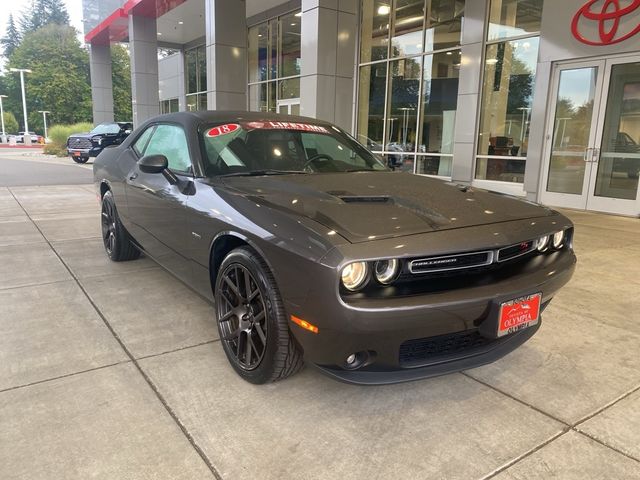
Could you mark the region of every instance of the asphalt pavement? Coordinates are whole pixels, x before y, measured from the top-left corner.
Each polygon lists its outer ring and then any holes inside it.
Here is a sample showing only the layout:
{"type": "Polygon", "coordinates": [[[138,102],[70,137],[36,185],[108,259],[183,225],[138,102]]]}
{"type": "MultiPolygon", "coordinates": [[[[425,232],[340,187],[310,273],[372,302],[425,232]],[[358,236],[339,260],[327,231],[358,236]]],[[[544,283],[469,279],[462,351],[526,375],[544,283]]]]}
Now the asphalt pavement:
{"type": "Polygon", "coordinates": [[[23,186],[70,185],[92,183],[92,164],[79,165],[74,163],[70,158],[60,158],[44,155],[40,149],[33,150],[2,148],[0,152],[0,187],[23,186]]]}

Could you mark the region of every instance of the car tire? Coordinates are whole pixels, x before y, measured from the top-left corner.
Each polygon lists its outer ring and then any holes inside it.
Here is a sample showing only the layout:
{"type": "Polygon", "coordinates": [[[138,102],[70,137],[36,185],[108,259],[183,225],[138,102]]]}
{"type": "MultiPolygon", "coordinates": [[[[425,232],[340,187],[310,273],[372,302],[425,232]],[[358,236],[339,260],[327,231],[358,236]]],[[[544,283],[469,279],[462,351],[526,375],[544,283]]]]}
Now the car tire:
{"type": "Polygon", "coordinates": [[[299,371],[303,365],[302,350],[289,330],[286,312],[273,275],[266,263],[255,250],[247,246],[234,249],[226,256],[218,270],[215,285],[215,309],[219,335],[226,355],[233,368],[242,378],[251,383],[262,384],[277,381],[290,376],[299,371]]]}
{"type": "Polygon", "coordinates": [[[134,260],[140,257],[140,251],[133,243],[130,236],[120,221],[113,196],[112,191],[106,191],[102,198],[101,213],[101,229],[104,247],[108,257],[115,262],[134,260]]]}
{"type": "Polygon", "coordinates": [[[79,164],[83,164],[88,162],[89,158],[87,157],[72,157],[73,161],[79,164]]]}

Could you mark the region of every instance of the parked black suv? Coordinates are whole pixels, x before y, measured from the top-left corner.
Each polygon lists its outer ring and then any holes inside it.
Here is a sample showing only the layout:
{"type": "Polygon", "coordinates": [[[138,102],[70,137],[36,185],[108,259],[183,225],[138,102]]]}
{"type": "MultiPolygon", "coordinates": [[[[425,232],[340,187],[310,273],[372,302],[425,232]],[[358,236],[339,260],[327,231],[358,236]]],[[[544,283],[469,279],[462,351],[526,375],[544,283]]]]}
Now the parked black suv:
{"type": "Polygon", "coordinates": [[[108,122],[97,125],[91,132],[74,134],[69,137],[66,145],[68,153],[76,163],[86,163],[90,157],[95,157],[107,146],[120,144],[131,132],[133,128],[132,122],[108,122]]]}

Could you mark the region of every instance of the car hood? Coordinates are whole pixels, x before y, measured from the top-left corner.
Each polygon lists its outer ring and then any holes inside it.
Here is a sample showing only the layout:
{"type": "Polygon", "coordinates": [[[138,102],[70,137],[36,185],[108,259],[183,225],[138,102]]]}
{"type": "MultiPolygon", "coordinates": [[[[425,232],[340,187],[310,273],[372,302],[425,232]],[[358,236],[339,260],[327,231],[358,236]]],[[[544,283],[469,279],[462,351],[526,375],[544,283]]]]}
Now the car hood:
{"type": "Polygon", "coordinates": [[[97,135],[93,135],[89,132],[85,132],[83,133],[75,133],[69,136],[69,138],[89,138],[89,139],[97,135]]]}
{"type": "Polygon", "coordinates": [[[258,204],[285,211],[290,214],[305,216],[333,230],[352,243],[458,228],[552,215],[552,211],[536,204],[498,193],[462,186],[453,183],[417,175],[389,172],[360,172],[356,173],[319,174],[251,177],[226,177],[223,181],[230,193],[240,194],[258,204]]]}

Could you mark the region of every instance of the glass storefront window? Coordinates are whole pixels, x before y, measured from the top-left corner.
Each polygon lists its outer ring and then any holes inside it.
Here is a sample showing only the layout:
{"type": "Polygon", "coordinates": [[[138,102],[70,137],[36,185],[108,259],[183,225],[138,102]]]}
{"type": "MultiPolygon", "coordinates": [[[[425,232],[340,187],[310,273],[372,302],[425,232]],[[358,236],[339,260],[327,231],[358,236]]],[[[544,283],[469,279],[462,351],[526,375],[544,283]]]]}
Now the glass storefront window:
{"type": "Polygon", "coordinates": [[[478,158],[476,168],[476,178],[523,183],[529,133],[529,122],[532,105],[539,37],[528,38],[488,45],[486,50],[483,94],[481,107],[480,128],[478,142],[478,156],[490,156],[515,157],[510,159],[478,158]]]}
{"type": "Polygon", "coordinates": [[[280,46],[280,63],[278,75],[280,78],[298,75],[300,74],[301,38],[301,23],[299,13],[292,13],[279,18],[280,46]]]}
{"type": "Polygon", "coordinates": [[[428,7],[427,24],[425,35],[425,51],[431,51],[454,47],[460,45],[462,29],[462,22],[465,4],[464,0],[427,0],[428,7]]]}
{"type": "Polygon", "coordinates": [[[281,103],[286,105],[286,109],[299,112],[301,53],[301,38],[300,34],[301,12],[292,12],[249,28],[248,38],[249,98],[249,109],[253,111],[269,111],[273,112],[282,110],[281,103]]]}
{"type": "Polygon", "coordinates": [[[187,111],[202,111],[207,110],[207,93],[200,93],[198,94],[192,94],[186,96],[187,107],[187,111]]]}
{"type": "Polygon", "coordinates": [[[424,0],[396,0],[396,5],[393,11],[394,22],[393,20],[394,30],[391,41],[392,49],[391,57],[400,57],[419,53],[423,50],[424,0]]]}
{"type": "Polygon", "coordinates": [[[390,65],[389,92],[389,104],[387,110],[387,141],[385,145],[385,151],[402,152],[414,152],[417,133],[417,122],[420,86],[420,76],[422,57],[415,57],[393,61],[390,65]]]}
{"type": "Polygon", "coordinates": [[[461,29],[465,0],[394,0],[380,1],[362,0],[360,64],[358,86],[357,139],[374,152],[380,152],[388,164],[393,168],[443,176],[451,176],[451,167],[460,62],[461,29]]]}
{"type": "Polygon", "coordinates": [[[461,52],[457,50],[425,56],[423,72],[422,112],[421,125],[419,132],[419,145],[418,152],[453,154],[453,136],[457,103],[458,82],[461,52]]]}
{"type": "Polygon", "coordinates": [[[197,82],[198,81],[196,73],[197,69],[197,56],[196,49],[192,49],[185,52],[185,73],[187,81],[186,84],[186,93],[193,93],[198,91],[197,82]]]}
{"type": "Polygon", "coordinates": [[[489,19],[488,41],[496,40],[525,35],[529,33],[534,33],[540,31],[543,4],[543,0],[491,0],[489,19]]]}
{"type": "Polygon", "coordinates": [[[207,87],[206,62],[206,50],[204,45],[196,48],[190,49],[185,52],[185,64],[186,86],[186,93],[189,94],[206,91],[207,87]]]}
{"type": "Polygon", "coordinates": [[[249,82],[264,81],[268,79],[268,46],[269,33],[268,24],[264,23],[253,27],[249,28],[248,33],[248,52],[249,82]]]}
{"type": "Polygon", "coordinates": [[[392,0],[363,0],[361,4],[362,17],[361,26],[361,39],[360,62],[365,63],[378,60],[386,59],[388,55],[388,51],[390,16],[392,9],[392,0]]]}
{"type": "Polygon", "coordinates": [[[360,67],[359,78],[358,119],[358,140],[369,149],[373,151],[383,151],[384,118],[387,69],[387,62],[376,64],[360,67]]]}
{"type": "Polygon", "coordinates": [[[173,99],[162,100],[160,103],[160,113],[163,114],[178,112],[179,110],[179,103],[177,98],[171,98],[173,99]]]}

